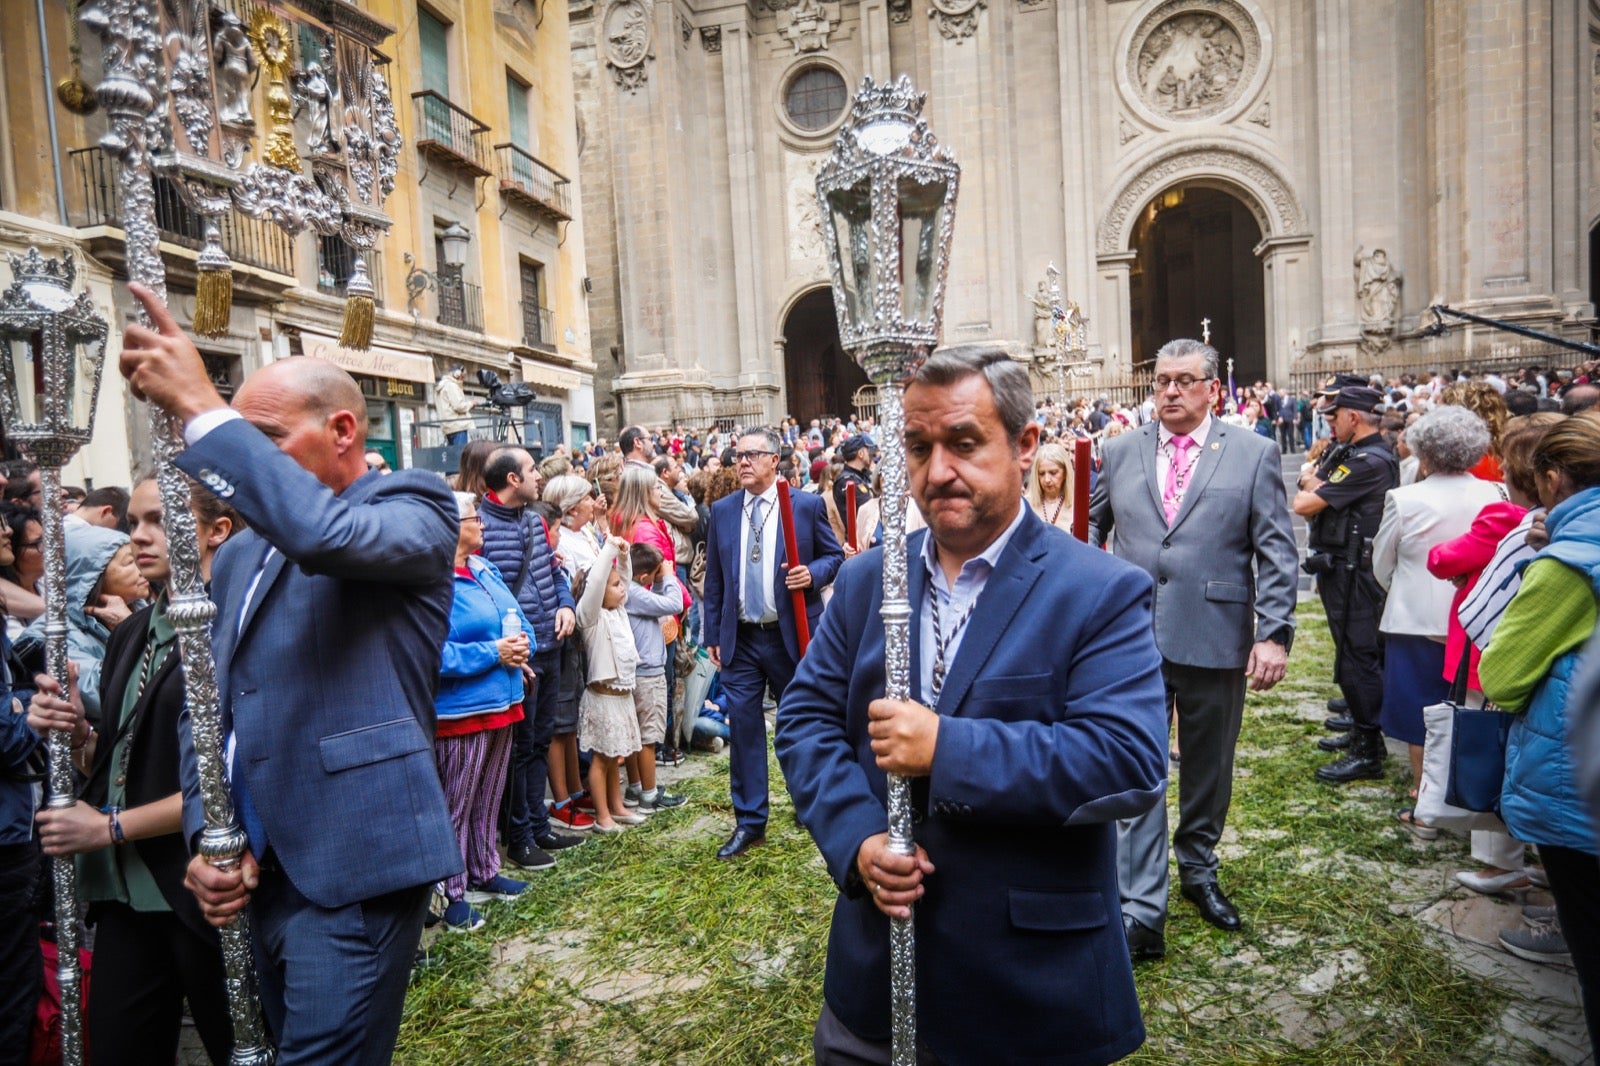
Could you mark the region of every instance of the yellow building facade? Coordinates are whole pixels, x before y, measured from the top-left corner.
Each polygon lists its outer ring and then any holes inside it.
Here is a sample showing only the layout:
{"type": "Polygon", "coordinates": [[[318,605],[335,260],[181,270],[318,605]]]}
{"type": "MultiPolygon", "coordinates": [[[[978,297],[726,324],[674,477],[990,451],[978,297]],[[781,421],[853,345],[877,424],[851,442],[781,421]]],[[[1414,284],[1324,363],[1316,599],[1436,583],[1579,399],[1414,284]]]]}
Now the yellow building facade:
{"type": "MultiPolygon", "coordinates": [[[[590,439],[594,408],[581,209],[576,179],[577,141],[565,4],[477,0],[302,0],[265,5],[246,0],[212,0],[214,21],[231,12],[246,22],[263,5],[290,24],[296,71],[318,60],[318,42],[330,34],[367,44],[388,81],[403,142],[394,191],[383,207],[393,225],[366,259],[379,296],[371,349],[343,350],[337,342],[355,250],[338,237],[291,234],[233,211],[222,220],[223,242],[234,264],[234,308],[224,337],[197,339],[213,378],[226,396],[263,363],[304,353],[332,359],[354,374],[368,399],[368,442],[394,465],[454,466],[454,451],[442,447],[433,386],[453,365],[465,366],[468,395],[487,399],[478,371],[493,373],[502,383],[526,382],[536,395],[525,405],[482,410],[472,435],[524,440],[538,454],[590,439]]],[[[101,79],[101,41],[86,29],[75,29],[69,0],[10,0],[0,23],[0,252],[18,252],[35,243],[49,254],[68,255],[113,328],[94,441],[65,474],[67,483],[124,484],[150,461],[147,412],[130,398],[114,370],[121,326],[129,319],[115,159],[97,146],[106,124],[101,113],[75,114],[55,87],[76,73],[90,87],[101,79]]],[[[201,223],[168,183],[157,182],[156,206],[171,303],[182,322],[192,315],[201,223]]],[[[265,77],[251,87],[258,152],[264,140],[265,77]]],[[[295,144],[305,156],[311,121],[304,107],[295,115],[295,144]]]]}

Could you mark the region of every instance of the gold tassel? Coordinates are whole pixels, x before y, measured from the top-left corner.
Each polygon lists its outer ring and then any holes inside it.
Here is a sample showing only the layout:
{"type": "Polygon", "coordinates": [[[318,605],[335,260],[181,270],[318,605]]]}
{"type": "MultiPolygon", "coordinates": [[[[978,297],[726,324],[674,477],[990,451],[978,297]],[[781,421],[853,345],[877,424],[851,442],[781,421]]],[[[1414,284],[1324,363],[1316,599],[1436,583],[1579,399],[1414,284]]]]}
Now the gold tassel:
{"type": "Polygon", "coordinates": [[[375,289],[368,275],[363,253],[357,253],[352,274],[346,286],[346,301],[339,345],[345,349],[364,350],[371,346],[375,314],[375,289]]]}
{"type": "Polygon", "coordinates": [[[222,246],[218,229],[212,220],[207,219],[205,243],[197,261],[196,305],[192,323],[192,330],[201,336],[220,337],[228,333],[231,319],[232,297],[232,281],[231,262],[222,246]]]}

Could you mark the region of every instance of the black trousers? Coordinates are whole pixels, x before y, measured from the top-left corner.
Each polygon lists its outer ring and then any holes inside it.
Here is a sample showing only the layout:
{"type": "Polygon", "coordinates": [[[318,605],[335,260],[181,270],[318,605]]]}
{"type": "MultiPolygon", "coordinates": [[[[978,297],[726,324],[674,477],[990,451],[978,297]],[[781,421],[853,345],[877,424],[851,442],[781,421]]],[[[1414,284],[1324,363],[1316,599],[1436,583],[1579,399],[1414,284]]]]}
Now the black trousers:
{"type": "Polygon", "coordinates": [[[1538,850],[1550,882],[1561,929],[1570,951],[1573,964],[1579,980],[1582,1004],[1591,1043],[1591,1052],[1600,1051],[1600,857],[1579,850],[1540,844],[1538,850]]]}
{"type": "Polygon", "coordinates": [[[30,1036],[42,985],[42,959],[39,944],[39,914],[35,907],[35,895],[42,865],[39,849],[34,841],[0,846],[0,1066],[21,1066],[28,1061],[30,1036]]]}
{"type": "Polygon", "coordinates": [[[562,648],[553,647],[535,654],[528,662],[538,677],[524,701],[524,717],[513,726],[513,746],[508,784],[503,802],[506,816],[502,834],[508,847],[529,847],[551,832],[548,809],[544,803],[548,776],[549,749],[554,732],[561,682],[562,648]]]}
{"type": "Polygon", "coordinates": [[[184,999],[188,1000],[196,1028],[213,1063],[227,1064],[233,1043],[222,956],[217,942],[200,936],[172,913],[137,912],[123,903],[96,903],[92,915],[96,926],[93,967],[86,1023],[93,1066],[139,1066],[144,1063],[173,1061],[177,1052],[184,999]]]}
{"type": "Polygon", "coordinates": [[[1384,592],[1370,572],[1336,570],[1319,575],[1318,588],[1336,647],[1335,675],[1342,694],[1349,705],[1351,717],[1357,730],[1378,732],[1383,695],[1383,654],[1378,629],[1384,606],[1384,592]]]}

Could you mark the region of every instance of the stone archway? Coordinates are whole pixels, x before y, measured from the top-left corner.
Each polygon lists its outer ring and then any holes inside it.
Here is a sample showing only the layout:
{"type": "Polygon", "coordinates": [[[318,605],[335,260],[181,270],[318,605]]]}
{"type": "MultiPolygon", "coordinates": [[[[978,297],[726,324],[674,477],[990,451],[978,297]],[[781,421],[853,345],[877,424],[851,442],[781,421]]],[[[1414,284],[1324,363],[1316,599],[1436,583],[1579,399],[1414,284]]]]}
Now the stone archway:
{"type": "MultiPolygon", "coordinates": [[[[1261,239],[1251,250],[1259,263],[1263,310],[1249,312],[1263,319],[1261,375],[1276,380],[1288,376],[1295,353],[1304,349],[1300,331],[1314,313],[1314,273],[1306,213],[1277,163],[1252,145],[1238,142],[1223,144],[1191,138],[1156,150],[1134,164],[1108,200],[1096,231],[1097,262],[1101,280],[1099,305],[1111,346],[1130,369],[1135,362],[1132,280],[1139,256],[1134,233],[1154,205],[1176,190],[1214,190],[1236,201],[1253,221],[1261,239]]],[[[1184,333],[1200,334],[1198,321],[1185,327],[1184,333]]]]}
{"type": "Polygon", "coordinates": [[[805,292],[793,301],[783,319],[782,334],[784,339],[786,410],[804,426],[812,419],[832,416],[846,418],[854,414],[853,395],[859,387],[868,383],[867,376],[841,346],[831,288],[821,286],[805,292]]]}
{"type": "Polygon", "coordinates": [[[1223,358],[1233,361],[1235,380],[1241,387],[1268,377],[1265,343],[1264,268],[1254,252],[1263,237],[1258,223],[1243,201],[1233,194],[1202,186],[1180,186],[1158,195],[1140,214],[1130,239],[1135,254],[1129,276],[1133,360],[1136,367],[1149,365],[1162,344],[1179,337],[1201,338],[1208,327],[1211,341],[1223,358]]]}

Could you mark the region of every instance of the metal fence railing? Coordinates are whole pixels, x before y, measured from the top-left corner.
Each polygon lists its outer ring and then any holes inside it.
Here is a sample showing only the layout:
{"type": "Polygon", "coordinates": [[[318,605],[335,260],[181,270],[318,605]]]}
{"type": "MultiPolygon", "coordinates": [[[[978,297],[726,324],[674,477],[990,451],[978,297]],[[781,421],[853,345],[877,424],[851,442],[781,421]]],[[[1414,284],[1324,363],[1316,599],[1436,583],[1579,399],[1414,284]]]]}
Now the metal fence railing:
{"type": "Polygon", "coordinates": [[[571,220],[570,181],[562,175],[526,151],[512,143],[503,143],[494,146],[496,168],[502,193],[545,211],[560,221],[571,220]]]}
{"type": "Polygon", "coordinates": [[[551,352],[557,351],[552,310],[524,300],[522,304],[523,334],[523,342],[525,346],[551,352]]]}
{"type": "MultiPolygon", "coordinates": [[[[354,250],[338,236],[318,237],[318,292],[343,298],[347,295],[347,286],[354,267],[354,250]]],[[[377,248],[366,253],[367,272],[375,291],[375,304],[380,307],[384,306],[383,261],[377,248]]]]}
{"type": "Polygon", "coordinates": [[[418,149],[425,152],[443,153],[453,162],[479,176],[491,174],[488,141],[489,126],[453,103],[437,91],[428,90],[411,94],[416,110],[418,149]]]}
{"type": "Polygon", "coordinates": [[[477,285],[466,282],[457,274],[442,271],[438,276],[436,288],[437,308],[436,320],[442,325],[460,329],[482,332],[484,327],[482,289],[477,285]]]}
{"type": "Polygon", "coordinates": [[[1292,369],[1291,382],[1293,389],[1314,391],[1334,373],[1347,373],[1381,377],[1387,382],[1410,374],[1421,380],[1438,371],[1453,377],[1459,372],[1471,374],[1495,373],[1503,375],[1528,367],[1571,367],[1586,361],[1585,355],[1557,345],[1478,330],[1471,346],[1440,341],[1430,350],[1426,341],[1421,355],[1404,358],[1381,359],[1357,358],[1338,360],[1301,360],[1292,369]]]}

